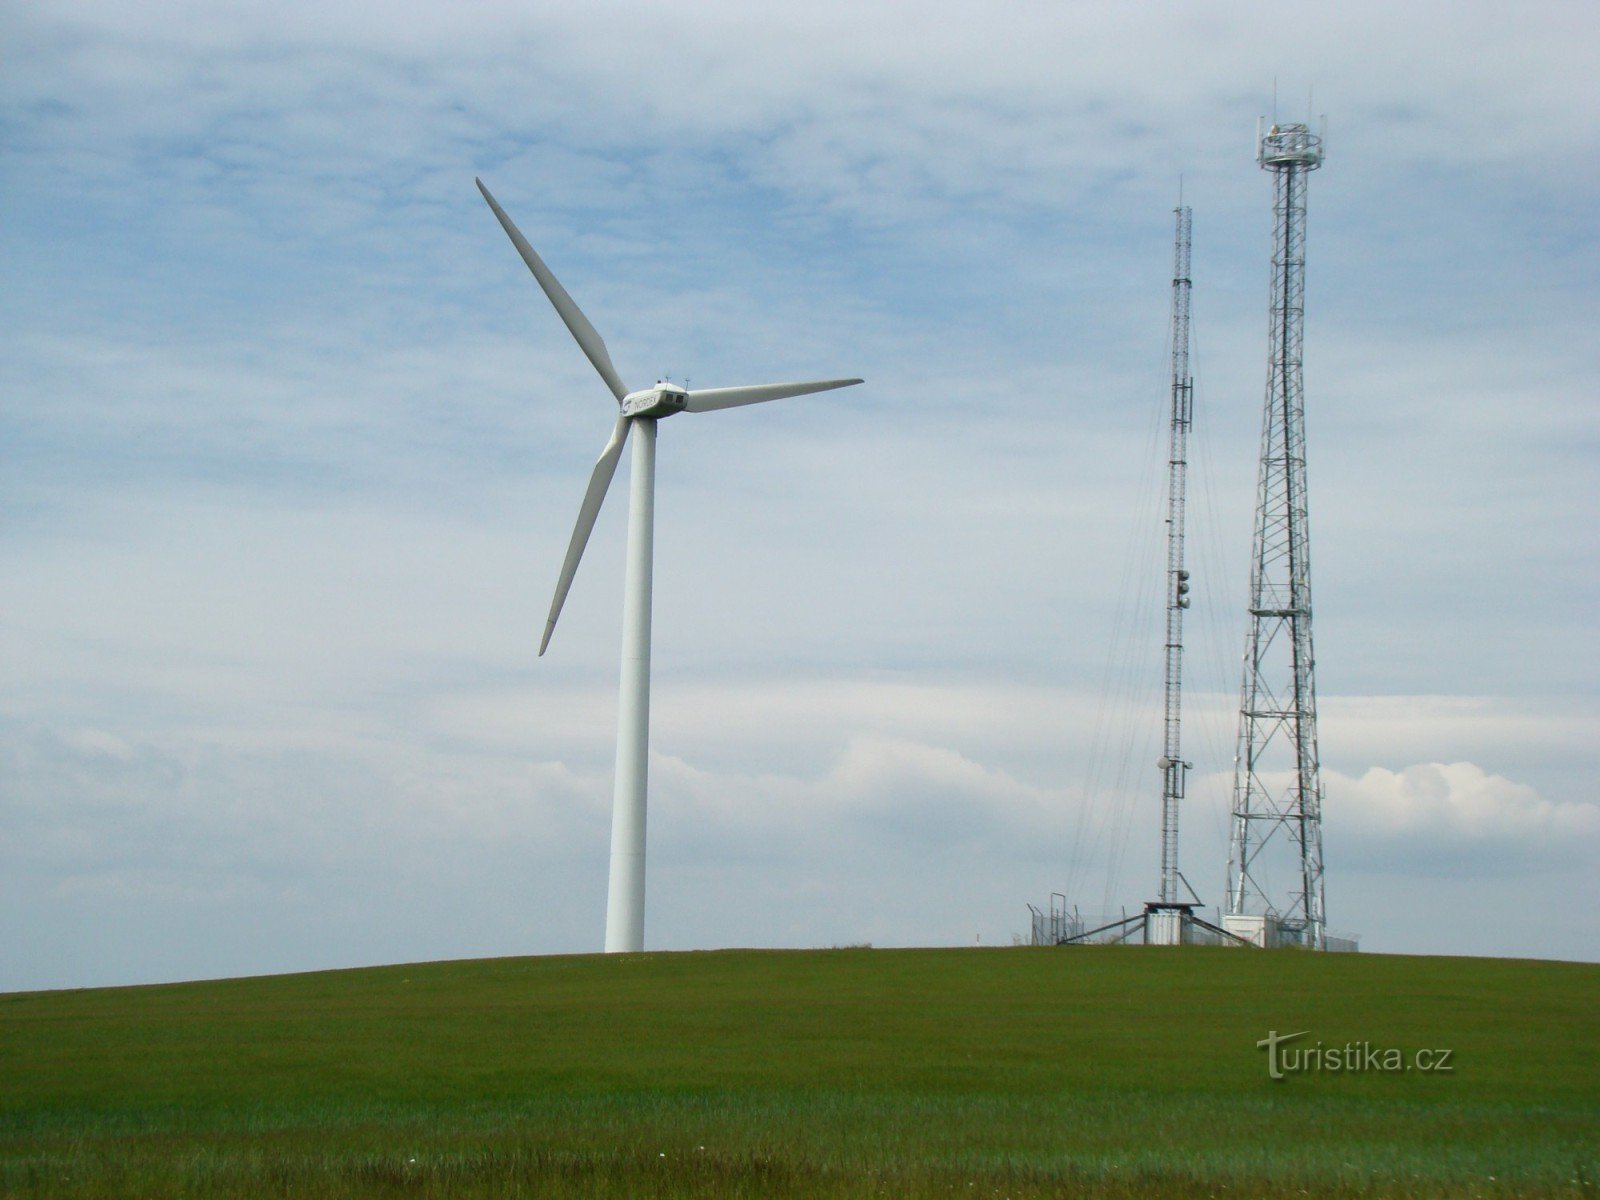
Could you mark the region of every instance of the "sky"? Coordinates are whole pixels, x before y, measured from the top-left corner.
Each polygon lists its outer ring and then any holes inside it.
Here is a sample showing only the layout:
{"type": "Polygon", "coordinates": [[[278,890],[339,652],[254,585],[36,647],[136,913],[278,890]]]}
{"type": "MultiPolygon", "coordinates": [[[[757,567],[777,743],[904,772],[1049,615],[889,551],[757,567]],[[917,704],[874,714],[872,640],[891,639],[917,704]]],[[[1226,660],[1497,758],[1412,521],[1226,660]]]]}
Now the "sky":
{"type": "Polygon", "coordinates": [[[0,23],[0,991],[124,984],[454,958],[598,951],[603,940],[626,510],[619,473],[548,654],[536,646],[578,502],[616,410],[472,185],[480,175],[597,327],[629,387],[863,376],[862,387],[662,423],[658,464],[647,947],[1010,944],[1055,891],[1087,913],[1139,907],[1157,888],[1164,448],[1174,206],[1192,205],[1196,406],[1192,475],[1183,871],[1208,905],[1222,894],[1267,330],[1272,181],[1253,161],[1258,118],[1327,121],[1326,163],[1309,181],[1305,376],[1328,922],[1374,952],[1600,959],[1597,553],[1600,115],[1591,84],[1600,13],[1591,3],[1097,4],[369,3],[17,0],[0,23]]]}

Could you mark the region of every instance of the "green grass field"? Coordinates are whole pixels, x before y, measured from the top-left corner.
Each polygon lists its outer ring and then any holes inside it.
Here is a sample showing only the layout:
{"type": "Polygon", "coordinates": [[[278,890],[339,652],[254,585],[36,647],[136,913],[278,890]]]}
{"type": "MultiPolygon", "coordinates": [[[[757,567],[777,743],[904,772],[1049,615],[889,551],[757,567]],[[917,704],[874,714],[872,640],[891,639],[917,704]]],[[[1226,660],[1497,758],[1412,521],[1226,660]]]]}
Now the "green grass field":
{"type": "Polygon", "coordinates": [[[1106,947],[1042,949],[682,953],[491,960],[152,987],[0,996],[0,1196],[102,1196],[862,1196],[1594,1196],[1600,1188],[1600,966],[1546,962],[1106,947]],[[1260,1038],[1309,1030],[1294,1046],[1450,1051],[1449,1071],[1306,1070],[1272,1082],[1260,1038]]]}

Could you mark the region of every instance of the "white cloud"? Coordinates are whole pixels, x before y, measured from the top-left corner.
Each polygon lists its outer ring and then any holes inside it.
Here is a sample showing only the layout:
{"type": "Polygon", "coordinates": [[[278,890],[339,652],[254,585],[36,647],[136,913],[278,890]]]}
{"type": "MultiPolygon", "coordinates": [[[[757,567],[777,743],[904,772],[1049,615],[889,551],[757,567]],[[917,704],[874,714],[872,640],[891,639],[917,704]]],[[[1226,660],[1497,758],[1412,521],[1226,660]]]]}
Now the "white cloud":
{"type": "Polygon", "coordinates": [[[1400,868],[1428,873],[1470,871],[1525,875],[1554,866],[1593,861],[1600,850],[1600,803],[1583,800],[1550,801],[1528,786],[1489,772],[1470,762],[1417,764],[1397,771],[1375,766],[1356,779],[1333,772],[1325,773],[1327,838],[1344,840],[1339,859],[1363,873],[1377,867],[1400,868]]]}

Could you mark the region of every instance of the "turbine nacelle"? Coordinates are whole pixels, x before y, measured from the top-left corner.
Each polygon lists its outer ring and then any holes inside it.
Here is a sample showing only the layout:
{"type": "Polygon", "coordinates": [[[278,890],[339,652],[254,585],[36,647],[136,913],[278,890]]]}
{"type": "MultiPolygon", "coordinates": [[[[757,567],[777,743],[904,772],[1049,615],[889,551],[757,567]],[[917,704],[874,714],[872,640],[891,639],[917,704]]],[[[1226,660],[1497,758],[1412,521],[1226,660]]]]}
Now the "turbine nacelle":
{"type": "Polygon", "coordinates": [[[660,382],[653,387],[627,394],[620,402],[622,415],[631,418],[660,418],[684,411],[688,405],[688,394],[685,389],[669,382],[660,382]]]}

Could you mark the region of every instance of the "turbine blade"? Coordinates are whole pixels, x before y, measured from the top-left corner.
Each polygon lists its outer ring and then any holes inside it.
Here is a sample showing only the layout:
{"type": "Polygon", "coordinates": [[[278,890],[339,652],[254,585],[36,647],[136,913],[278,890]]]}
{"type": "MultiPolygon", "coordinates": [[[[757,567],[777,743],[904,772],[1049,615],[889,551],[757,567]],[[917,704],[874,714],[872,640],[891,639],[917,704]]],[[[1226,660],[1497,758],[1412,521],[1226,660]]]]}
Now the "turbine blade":
{"type": "Polygon", "coordinates": [[[710,389],[691,390],[687,394],[686,412],[706,412],[830,390],[862,383],[862,379],[852,378],[821,381],[786,383],[710,389]]]}
{"type": "Polygon", "coordinates": [[[579,345],[620,403],[627,393],[612,363],[602,338],[482,182],[475,178],[476,184],[510,239],[579,345]]]}
{"type": "Polygon", "coordinates": [[[632,418],[619,417],[608,442],[599,456],[583,499],[558,581],[539,650],[540,657],[545,653],[580,561],[613,477],[630,429],[632,418]]]}

